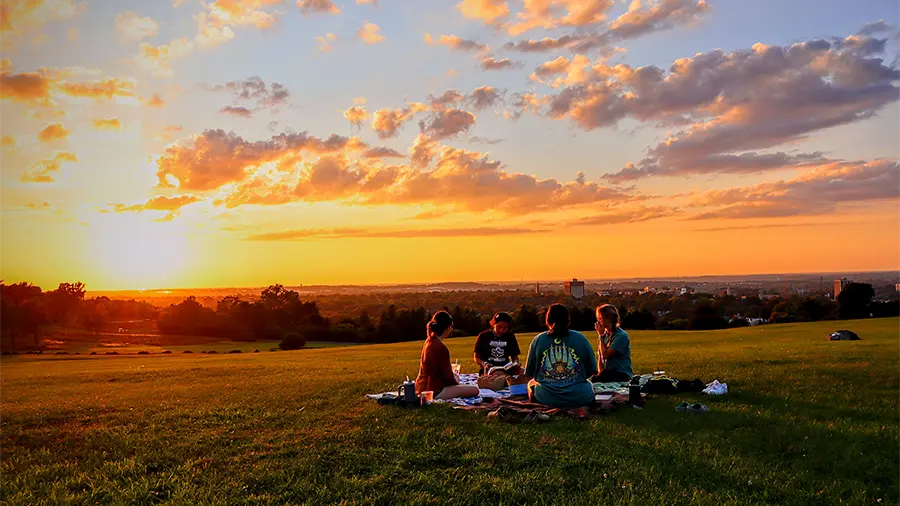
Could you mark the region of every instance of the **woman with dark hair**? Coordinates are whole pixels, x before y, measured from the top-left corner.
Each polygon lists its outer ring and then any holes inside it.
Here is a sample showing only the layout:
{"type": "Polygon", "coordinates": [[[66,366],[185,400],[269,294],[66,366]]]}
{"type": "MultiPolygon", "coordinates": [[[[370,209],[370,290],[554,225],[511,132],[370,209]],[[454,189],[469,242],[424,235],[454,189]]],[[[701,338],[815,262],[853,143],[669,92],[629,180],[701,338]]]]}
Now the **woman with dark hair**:
{"type": "Polygon", "coordinates": [[[569,329],[570,320],[567,308],[560,304],[553,304],[548,309],[546,315],[546,325],[549,330],[536,336],[531,344],[528,357],[525,374],[533,379],[528,384],[529,400],[554,407],[564,408],[585,406],[593,401],[593,388],[589,378],[597,373],[597,362],[589,342],[583,334],[569,329]]]}
{"type": "MultiPolygon", "coordinates": [[[[502,366],[510,362],[518,362],[520,353],[519,345],[515,334],[509,330],[513,319],[507,312],[497,312],[490,321],[491,328],[480,333],[476,340],[474,348],[474,361],[480,368],[484,374],[488,373],[489,367],[502,366]]],[[[506,371],[510,374],[516,374],[520,371],[506,371]]]]}
{"type": "Polygon", "coordinates": [[[610,304],[604,304],[596,307],[596,315],[597,321],[595,328],[598,334],[598,362],[602,368],[598,376],[592,379],[596,382],[626,382],[631,380],[633,375],[630,351],[630,340],[628,335],[620,326],[620,318],[617,308],[610,304]]]}
{"type": "Polygon", "coordinates": [[[453,372],[450,361],[449,350],[442,341],[452,333],[453,323],[452,317],[445,311],[439,311],[433,315],[431,320],[426,326],[427,338],[422,349],[418,374],[415,382],[416,392],[430,391],[434,392],[434,399],[446,399],[460,397],[475,397],[480,393],[477,386],[459,385],[459,377],[453,372]]]}

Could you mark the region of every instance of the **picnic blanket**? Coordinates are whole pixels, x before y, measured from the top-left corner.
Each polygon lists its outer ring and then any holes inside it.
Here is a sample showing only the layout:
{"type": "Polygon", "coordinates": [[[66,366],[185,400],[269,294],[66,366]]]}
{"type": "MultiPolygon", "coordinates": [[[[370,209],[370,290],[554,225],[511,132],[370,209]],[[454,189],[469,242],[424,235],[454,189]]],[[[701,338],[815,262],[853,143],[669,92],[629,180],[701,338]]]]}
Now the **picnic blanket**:
{"type": "Polygon", "coordinates": [[[629,382],[624,382],[593,383],[593,389],[595,394],[602,393],[618,393],[627,395],[629,391],[629,382]]]}
{"type": "MultiPolygon", "coordinates": [[[[436,399],[432,402],[444,404],[451,404],[459,406],[471,406],[481,403],[486,399],[493,399],[506,398],[512,396],[508,388],[496,391],[488,389],[480,389],[478,397],[466,398],[436,399]]],[[[459,374],[461,385],[477,386],[477,381],[479,376],[476,372],[475,373],[459,374]]],[[[369,399],[377,400],[384,397],[396,397],[397,393],[396,391],[385,392],[372,394],[366,394],[365,397],[369,399]]]]}
{"type": "Polygon", "coordinates": [[[526,396],[515,396],[507,398],[493,399],[488,399],[476,405],[460,406],[455,406],[454,409],[461,409],[469,411],[496,411],[502,407],[509,411],[518,414],[520,418],[524,418],[528,413],[534,411],[555,417],[560,416],[566,416],[582,420],[608,413],[621,406],[628,404],[628,396],[614,392],[609,400],[595,402],[587,406],[575,408],[554,408],[541,404],[529,402],[526,396]]]}

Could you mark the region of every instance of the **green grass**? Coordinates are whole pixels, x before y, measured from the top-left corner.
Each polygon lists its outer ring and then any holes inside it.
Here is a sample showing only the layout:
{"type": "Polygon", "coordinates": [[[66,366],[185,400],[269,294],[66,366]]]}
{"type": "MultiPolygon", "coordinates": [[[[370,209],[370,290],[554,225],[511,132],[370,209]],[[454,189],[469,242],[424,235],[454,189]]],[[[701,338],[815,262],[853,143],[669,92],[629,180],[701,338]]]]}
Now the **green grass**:
{"type": "MultiPolygon", "coordinates": [[[[487,422],[482,414],[436,406],[421,410],[385,407],[364,399],[363,393],[388,390],[416,371],[421,342],[239,355],[160,355],[120,357],[6,356],[0,362],[0,498],[4,504],[284,504],[288,503],[543,504],[605,503],[618,504],[898,504],[900,389],[900,320],[894,319],[781,325],[708,332],[631,332],[635,370],[645,373],[659,367],[680,378],[727,381],[731,393],[718,399],[695,395],[655,396],[641,411],[628,408],[588,421],[561,419],[542,425],[510,425],[487,422]],[[702,415],[675,413],[672,408],[683,400],[701,399],[712,411],[702,415]],[[825,335],[839,327],[855,330],[864,340],[856,342],[826,342],[825,335]]],[[[463,372],[475,371],[470,361],[473,338],[448,340],[452,356],[466,362],[463,372]]],[[[531,336],[520,336],[525,349],[531,336]]]]}

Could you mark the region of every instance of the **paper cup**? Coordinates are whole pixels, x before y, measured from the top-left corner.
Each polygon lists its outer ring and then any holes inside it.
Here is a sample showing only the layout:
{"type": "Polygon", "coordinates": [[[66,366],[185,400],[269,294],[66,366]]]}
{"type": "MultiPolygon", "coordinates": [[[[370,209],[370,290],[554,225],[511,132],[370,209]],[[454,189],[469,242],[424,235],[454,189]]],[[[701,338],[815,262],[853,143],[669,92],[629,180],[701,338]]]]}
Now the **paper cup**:
{"type": "Polygon", "coordinates": [[[460,374],[461,366],[461,364],[455,363],[453,364],[451,364],[452,370],[454,374],[460,374]]]}
{"type": "Polygon", "coordinates": [[[432,404],[433,400],[433,391],[424,391],[420,393],[420,404],[423,405],[428,405],[432,404]]]}

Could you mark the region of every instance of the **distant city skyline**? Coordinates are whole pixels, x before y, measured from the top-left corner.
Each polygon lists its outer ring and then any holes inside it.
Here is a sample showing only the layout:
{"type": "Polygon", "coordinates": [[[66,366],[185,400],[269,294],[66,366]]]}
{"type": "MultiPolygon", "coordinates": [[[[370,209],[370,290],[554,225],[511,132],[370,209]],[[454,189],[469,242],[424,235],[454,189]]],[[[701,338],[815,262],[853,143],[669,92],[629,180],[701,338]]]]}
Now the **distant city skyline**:
{"type": "Polygon", "coordinates": [[[899,2],[654,0],[432,0],[413,2],[350,0],[251,0],[167,1],[5,1],[0,41],[0,158],[0,279],[50,286],[79,279],[92,290],[297,284],[394,284],[457,281],[675,277],[802,271],[900,270],[900,36],[899,2]]]}

